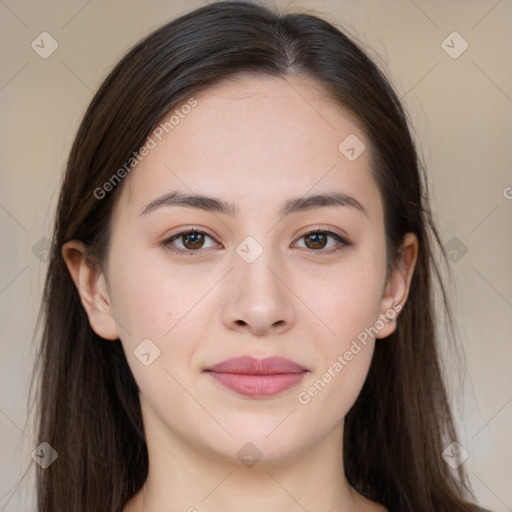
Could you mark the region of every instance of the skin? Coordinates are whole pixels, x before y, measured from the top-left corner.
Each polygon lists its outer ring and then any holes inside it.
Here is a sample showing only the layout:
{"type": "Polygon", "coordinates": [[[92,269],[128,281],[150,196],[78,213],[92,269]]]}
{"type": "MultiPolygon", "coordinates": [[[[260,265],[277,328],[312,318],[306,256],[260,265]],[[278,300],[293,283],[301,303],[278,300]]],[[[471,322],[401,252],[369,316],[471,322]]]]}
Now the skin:
{"type": "Polygon", "coordinates": [[[344,475],[342,443],[344,418],[365,383],[375,344],[393,332],[397,323],[389,321],[335,377],[308,404],[299,403],[297,394],[311,387],[350,347],[357,335],[377,322],[395,304],[405,305],[418,250],[415,234],[405,235],[401,266],[385,281],[385,249],[383,207],[380,194],[369,167],[369,143],[352,115],[327,99],[318,84],[307,79],[250,76],[224,81],[196,95],[197,105],[142,161],[125,180],[114,210],[110,251],[101,268],[87,263],[82,242],[73,239],[61,249],[93,329],[106,340],[120,339],[139,389],[150,463],[145,489],[134,496],[124,511],[235,511],[386,511],[384,507],[359,495],[348,483],[344,475]],[[299,385],[273,397],[258,399],[240,396],[212,379],[203,369],[226,359],[247,354],[259,357],[274,355],[286,357],[310,369],[299,385]],[[181,206],[165,206],[140,216],[146,205],[163,194],[176,190],[200,193],[234,202],[240,211],[234,216],[181,206]],[[351,194],[365,207],[367,215],[352,207],[322,207],[281,217],[278,212],[286,199],[336,190],[351,194]],[[203,252],[196,257],[175,254],[160,244],[169,236],[193,227],[207,231],[203,246],[181,236],[170,246],[203,252]],[[325,247],[303,236],[315,228],[332,231],[354,243],[328,255],[329,249],[340,245],[330,237],[325,247]],[[355,161],[349,161],[337,148],[348,134],[355,134],[367,147],[355,161]],[[134,355],[134,349],[148,337],[160,350],[160,356],[147,367],[134,355]],[[235,249],[249,235],[264,249],[252,264],[242,259],[235,249]],[[236,454],[249,442],[258,448],[261,458],[250,468],[236,454]]]}

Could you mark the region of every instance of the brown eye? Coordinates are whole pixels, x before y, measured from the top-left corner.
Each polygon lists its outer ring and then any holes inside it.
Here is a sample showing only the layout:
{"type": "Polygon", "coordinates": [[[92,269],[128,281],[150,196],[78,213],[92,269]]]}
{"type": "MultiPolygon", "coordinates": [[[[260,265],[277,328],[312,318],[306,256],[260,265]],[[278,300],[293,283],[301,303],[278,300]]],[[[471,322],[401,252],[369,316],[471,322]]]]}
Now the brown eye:
{"type": "Polygon", "coordinates": [[[344,247],[353,245],[353,244],[336,233],[325,230],[314,230],[302,236],[300,240],[304,239],[306,248],[316,252],[328,253],[336,252],[344,248],[344,247]],[[326,249],[330,238],[334,239],[335,243],[330,247],[326,249]]]}
{"type": "MultiPolygon", "coordinates": [[[[206,239],[214,240],[206,233],[202,231],[194,229],[180,232],[170,237],[162,242],[162,246],[166,249],[177,254],[182,254],[190,256],[195,256],[201,254],[202,249],[207,249],[215,246],[215,244],[205,247],[205,243],[206,239]],[[181,243],[181,247],[176,245],[177,241],[181,243]]],[[[312,251],[327,254],[333,253],[353,244],[339,235],[333,232],[325,230],[314,230],[302,236],[300,240],[305,239],[305,248],[312,251]],[[333,239],[335,242],[332,246],[326,249],[329,243],[329,239],[333,239]]]]}
{"type": "Polygon", "coordinates": [[[208,247],[204,247],[205,241],[207,238],[212,239],[208,234],[198,230],[186,230],[178,233],[163,241],[162,246],[168,250],[180,254],[185,254],[191,256],[199,255],[201,249],[203,249],[215,246],[215,244],[211,245],[208,247]],[[176,246],[174,242],[181,242],[182,248],[176,246]]]}
{"type": "Polygon", "coordinates": [[[204,242],[204,234],[199,232],[191,232],[180,236],[184,246],[189,249],[200,249],[204,242]]]}
{"type": "Polygon", "coordinates": [[[322,249],[326,246],[328,237],[325,233],[321,232],[314,232],[303,237],[306,241],[306,246],[311,249],[322,249]]]}

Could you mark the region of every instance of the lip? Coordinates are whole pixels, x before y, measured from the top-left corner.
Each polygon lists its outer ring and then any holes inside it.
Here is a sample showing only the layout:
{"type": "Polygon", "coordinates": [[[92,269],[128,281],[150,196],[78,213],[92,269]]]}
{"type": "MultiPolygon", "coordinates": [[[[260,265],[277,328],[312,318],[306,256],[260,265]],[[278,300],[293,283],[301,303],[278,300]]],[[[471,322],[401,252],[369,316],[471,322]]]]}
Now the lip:
{"type": "Polygon", "coordinates": [[[254,398],[263,398],[277,395],[298,384],[309,370],[291,360],[280,357],[268,357],[260,360],[250,356],[240,356],[219,363],[205,370],[212,378],[238,394],[254,398]]]}

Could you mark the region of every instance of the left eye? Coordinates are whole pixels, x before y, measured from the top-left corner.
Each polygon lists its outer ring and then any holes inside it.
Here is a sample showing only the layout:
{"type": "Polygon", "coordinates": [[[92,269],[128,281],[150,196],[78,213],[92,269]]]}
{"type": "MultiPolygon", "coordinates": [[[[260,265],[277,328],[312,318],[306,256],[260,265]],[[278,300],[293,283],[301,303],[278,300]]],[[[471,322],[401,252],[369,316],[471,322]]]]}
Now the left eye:
{"type": "MultiPolygon", "coordinates": [[[[204,247],[205,238],[214,239],[206,233],[202,231],[194,229],[180,232],[163,241],[162,246],[168,250],[178,254],[186,254],[190,256],[194,256],[198,255],[201,249],[215,247],[215,243],[208,247],[204,247]],[[182,243],[182,247],[178,247],[172,242],[179,241],[182,243]]],[[[330,253],[339,251],[345,247],[353,244],[336,233],[325,230],[315,230],[302,235],[299,240],[306,239],[306,248],[316,252],[330,253]],[[334,239],[336,243],[328,249],[325,249],[328,244],[328,238],[334,239]]]]}
{"type": "Polygon", "coordinates": [[[302,235],[299,240],[304,239],[306,240],[306,248],[318,252],[318,249],[325,249],[328,238],[332,238],[337,242],[327,250],[321,251],[327,253],[336,252],[346,246],[352,245],[353,244],[336,233],[324,230],[315,230],[302,235]]]}

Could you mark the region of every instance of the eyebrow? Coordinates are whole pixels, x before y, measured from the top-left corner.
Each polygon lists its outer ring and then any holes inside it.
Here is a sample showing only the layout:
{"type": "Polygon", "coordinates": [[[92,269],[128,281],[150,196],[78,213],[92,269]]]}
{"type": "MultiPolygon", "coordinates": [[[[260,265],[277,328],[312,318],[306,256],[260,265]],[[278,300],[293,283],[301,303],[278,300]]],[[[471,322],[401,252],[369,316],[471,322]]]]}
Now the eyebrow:
{"type": "MultiPolygon", "coordinates": [[[[177,191],[173,191],[155,199],[145,206],[140,214],[141,215],[147,214],[161,207],[179,206],[200,209],[204,211],[218,213],[232,216],[237,215],[238,209],[233,202],[223,200],[213,197],[200,194],[187,194],[177,191]]],[[[279,211],[279,215],[283,217],[293,213],[308,211],[313,209],[327,207],[350,207],[356,209],[368,217],[368,212],[358,200],[349,194],[341,192],[333,192],[317,194],[304,197],[299,197],[290,199],[285,202],[279,211]]]]}

